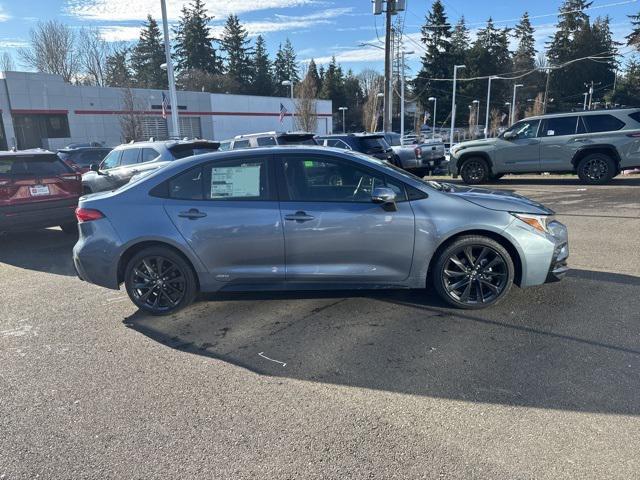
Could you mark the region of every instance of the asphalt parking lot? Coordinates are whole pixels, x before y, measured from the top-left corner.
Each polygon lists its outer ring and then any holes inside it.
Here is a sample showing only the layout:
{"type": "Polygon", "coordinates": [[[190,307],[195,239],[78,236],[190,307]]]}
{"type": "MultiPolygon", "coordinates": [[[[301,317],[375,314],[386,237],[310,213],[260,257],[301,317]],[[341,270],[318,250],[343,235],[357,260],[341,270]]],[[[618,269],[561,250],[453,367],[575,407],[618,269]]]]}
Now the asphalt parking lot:
{"type": "Polygon", "coordinates": [[[73,274],[70,251],[76,239],[54,229],[0,237],[0,479],[35,478],[165,478],[268,479],[355,478],[627,479],[640,477],[640,181],[637,175],[600,187],[583,187],[572,177],[507,177],[495,186],[513,190],[549,205],[570,229],[572,273],[562,282],[524,290],[514,289],[502,304],[480,313],[447,309],[429,292],[355,292],[323,294],[213,295],[175,315],[156,319],[137,312],[125,294],[80,282],[73,274]]]}

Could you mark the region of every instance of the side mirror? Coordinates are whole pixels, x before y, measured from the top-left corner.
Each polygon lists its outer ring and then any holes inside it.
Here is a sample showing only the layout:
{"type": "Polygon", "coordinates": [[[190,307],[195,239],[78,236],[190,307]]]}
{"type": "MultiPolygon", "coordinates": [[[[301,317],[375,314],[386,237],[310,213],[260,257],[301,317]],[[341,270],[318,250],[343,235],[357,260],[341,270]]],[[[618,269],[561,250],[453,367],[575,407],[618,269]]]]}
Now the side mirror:
{"type": "Polygon", "coordinates": [[[506,140],[512,140],[518,137],[517,133],[516,133],[512,131],[508,131],[504,133],[503,138],[506,140]]]}
{"type": "Polygon", "coordinates": [[[103,173],[100,171],[99,166],[98,164],[92,163],[89,168],[90,168],[90,171],[92,171],[98,174],[98,175],[102,175],[103,173]]]}
{"type": "Polygon", "coordinates": [[[386,187],[377,187],[373,189],[371,198],[373,203],[377,203],[382,205],[384,209],[389,209],[396,210],[396,196],[395,192],[391,189],[386,187]]]}

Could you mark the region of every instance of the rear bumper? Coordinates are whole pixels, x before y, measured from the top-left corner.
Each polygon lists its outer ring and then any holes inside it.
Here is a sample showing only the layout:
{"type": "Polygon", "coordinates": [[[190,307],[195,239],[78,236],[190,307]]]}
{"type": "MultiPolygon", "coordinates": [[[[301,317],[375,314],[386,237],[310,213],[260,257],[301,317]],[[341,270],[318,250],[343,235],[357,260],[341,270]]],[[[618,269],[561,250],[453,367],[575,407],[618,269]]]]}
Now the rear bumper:
{"type": "Polygon", "coordinates": [[[121,241],[107,218],[98,220],[79,224],[80,234],[79,238],[73,249],[73,259],[74,267],[78,277],[82,280],[111,289],[119,289],[118,274],[118,262],[121,251],[121,241]]]}
{"type": "Polygon", "coordinates": [[[78,197],[70,199],[27,203],[18,205],[4,206],[0,206],[0,231],[17,231],[51,227],[76,222],[75,209],[78,203],[78,197]]]}

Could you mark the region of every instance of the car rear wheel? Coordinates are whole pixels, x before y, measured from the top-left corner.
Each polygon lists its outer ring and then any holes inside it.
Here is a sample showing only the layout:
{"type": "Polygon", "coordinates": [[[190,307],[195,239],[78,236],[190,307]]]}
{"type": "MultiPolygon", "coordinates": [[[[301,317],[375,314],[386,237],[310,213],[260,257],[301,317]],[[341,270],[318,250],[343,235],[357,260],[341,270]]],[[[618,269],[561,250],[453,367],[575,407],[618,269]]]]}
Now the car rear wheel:
{"type": "Polygon", "coordinates": [[[180,255],[167,247],[151,247],[138,252],[128,263],[125,270],[125,287],[130,298],[138,308],[154,315],[164,315],[172,313],[192,303],[197,293],[197,285],[194,271],[189,263],[180,255]]]}
{"type": "Polygon", "coordinates": [[[464,161],[460,169],[460,174],[464,182],[471,185],[484,183],[489,179],[490,173],[489,167],[486,161],[479,157],[473,157],[464,161]]]}
{"type": "Polygon", "coordinates": [[[577,173],[581,181],[586,184],[597,185],[604,184],[611,180],[616,174],[616,169],[615,162],[608,155],[600,153],[596,153],[588,155],[579,162],[577,168],[577,173]]]}
{"type": "Polygon", "coordinates": [[[458,239],[446,247],[439,255],[432,273],[432,280],[435,288],[441,298],[454,307],[466,309],[481,309],[495,304],[505,297],[513,285],[515,270],[512,258],[504,247],[491,238],[479,236],[466,236],[458,239]]]}

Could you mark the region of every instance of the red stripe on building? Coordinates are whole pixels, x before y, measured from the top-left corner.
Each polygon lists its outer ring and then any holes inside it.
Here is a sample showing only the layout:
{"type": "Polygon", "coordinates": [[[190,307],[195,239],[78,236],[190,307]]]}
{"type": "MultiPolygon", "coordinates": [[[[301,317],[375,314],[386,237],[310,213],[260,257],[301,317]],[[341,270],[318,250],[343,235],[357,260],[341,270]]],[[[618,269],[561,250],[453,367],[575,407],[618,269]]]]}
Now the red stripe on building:
{"type": "MultiPolygon", "coordinates": [[[[281,113],[261,112],[217,112],[207,111],[203,112],[191,111],[179,111],[178,115],[205,116],[272,116],[279,117],[281,113]]],[[[162,115],[162,110],[139,111],[107,110],[74,110],[74,113],[80,115],[121,115],[134,113],[140,115],[162,115]]],[[[320,113],[316,116],[325,117],[330,117],[333,115],[329,113],[320,113]]],[[[289,113],[285,116],[293,116],[293,114],[289,113]]]]}
{"type": "Polygon", "coordinates": [[[58,110],[36,109],[12,109],[11,112],[13,114],[62,114],[68,114],[69,110],[58,110]]]}

